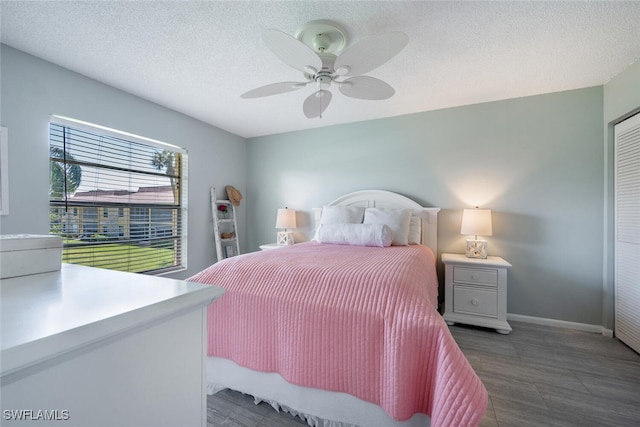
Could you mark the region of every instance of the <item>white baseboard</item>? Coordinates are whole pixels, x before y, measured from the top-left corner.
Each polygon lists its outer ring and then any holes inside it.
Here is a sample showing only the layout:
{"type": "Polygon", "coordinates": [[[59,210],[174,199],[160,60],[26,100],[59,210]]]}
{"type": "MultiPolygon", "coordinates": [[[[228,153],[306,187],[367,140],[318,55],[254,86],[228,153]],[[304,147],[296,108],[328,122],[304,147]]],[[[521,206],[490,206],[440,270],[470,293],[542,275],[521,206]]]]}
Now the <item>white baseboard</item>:
{"type": "Polygon", "coordinates": [[[509,313],[507,315],[507,320],[516,321],[541,325],[571,329],[595,333],[599,333],[607,337],[613,337],[613,331],[600,325],[594,325],[560,320],[528,316],[509,313]]]}

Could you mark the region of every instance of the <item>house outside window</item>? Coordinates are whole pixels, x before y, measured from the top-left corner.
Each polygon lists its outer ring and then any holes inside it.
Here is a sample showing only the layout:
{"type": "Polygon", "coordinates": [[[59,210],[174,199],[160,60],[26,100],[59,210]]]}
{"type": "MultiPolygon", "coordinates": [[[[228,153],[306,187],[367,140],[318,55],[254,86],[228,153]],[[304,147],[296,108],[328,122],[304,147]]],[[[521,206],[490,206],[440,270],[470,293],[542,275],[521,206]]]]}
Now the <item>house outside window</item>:
{"type": "Polygon", "coordinates": [[[63,237],[63,262],[138,273],[159,274],[186,268],[186,178],[187,150],[157,141],[53,115],[50,122],[50,233],[63,237]]]}

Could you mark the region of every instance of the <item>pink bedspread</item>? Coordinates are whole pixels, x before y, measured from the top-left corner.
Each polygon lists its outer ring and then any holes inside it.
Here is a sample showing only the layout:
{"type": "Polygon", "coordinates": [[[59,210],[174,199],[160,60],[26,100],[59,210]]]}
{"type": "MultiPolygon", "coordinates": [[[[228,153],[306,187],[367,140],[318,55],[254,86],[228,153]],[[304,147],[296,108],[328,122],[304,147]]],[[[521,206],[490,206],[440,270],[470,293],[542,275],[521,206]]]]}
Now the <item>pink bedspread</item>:
{"type": "Polygon", "coordinates": [[[430,415],[432,426],[473,426],[479,423],[486,409],[487,392],[452,337],[440,314],[435,310],[438,286],[433,252],[427,247],[418,245],[382,248],[330,245],[309,242],[290,247],[238,256],[215,264],[188,280],[217,285],[226,289],[225,295],[209,307],[209,355],[227,358],[253,370],[280,373],[287,381],[299,385],[347,393],[380,406],[394,419],[405,420],[418,412],[430,415]]]}

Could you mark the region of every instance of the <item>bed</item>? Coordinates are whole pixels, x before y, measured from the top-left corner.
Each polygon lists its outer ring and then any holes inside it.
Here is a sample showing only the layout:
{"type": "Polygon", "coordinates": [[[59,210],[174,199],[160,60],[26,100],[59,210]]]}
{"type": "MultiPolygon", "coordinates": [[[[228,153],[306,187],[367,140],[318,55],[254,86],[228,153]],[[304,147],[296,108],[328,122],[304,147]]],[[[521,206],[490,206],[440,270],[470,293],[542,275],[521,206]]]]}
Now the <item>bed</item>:
{"type": "Polygon", "coordinates": [[[487,392],[455,342],[436,308],[438,282],[435,268],[437,249],[437,208],[425,208],[404,196],[386,191],[369,190],[346,194],[314,212],[318,227],[316,240],[274,250],[246,254],[218,262],[187,280],[225,287],[226,294],[208,309],[209,335],[207,369],[208,392],[212,394],[226,387],[241,392],[305,419],[311,426],[471,426],[480,423],[487,405],[487,392]],[[357,245],[342,241],[355,229],[359,233],[357,245]],[[364,232],[367,242],[363,245],[360,238],[364,232]]]}

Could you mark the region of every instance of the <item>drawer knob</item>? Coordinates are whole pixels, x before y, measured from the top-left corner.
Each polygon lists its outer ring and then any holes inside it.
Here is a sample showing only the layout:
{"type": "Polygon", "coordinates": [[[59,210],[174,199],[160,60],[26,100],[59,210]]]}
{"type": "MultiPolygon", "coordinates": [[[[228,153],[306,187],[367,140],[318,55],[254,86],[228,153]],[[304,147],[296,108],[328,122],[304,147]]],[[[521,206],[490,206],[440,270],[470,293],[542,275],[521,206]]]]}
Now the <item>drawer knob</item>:
{"type": "Polygon", "coordinates": [[[476,306],[480,303],[479,302],[477,298],[473,298],[471,301],[471,304],[475,306],[476,306]]]}

